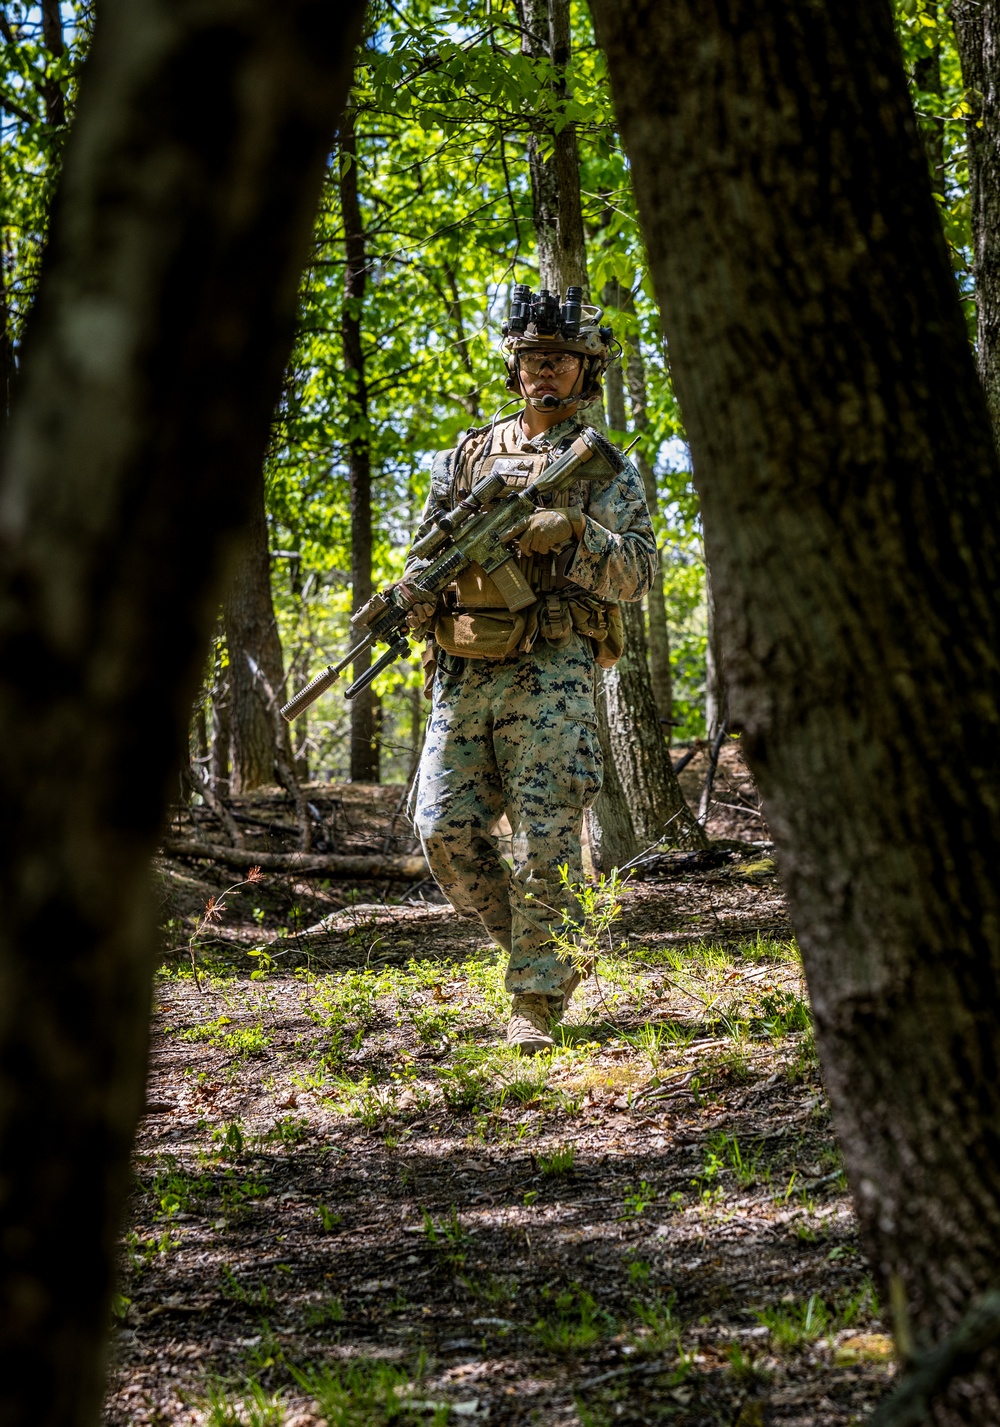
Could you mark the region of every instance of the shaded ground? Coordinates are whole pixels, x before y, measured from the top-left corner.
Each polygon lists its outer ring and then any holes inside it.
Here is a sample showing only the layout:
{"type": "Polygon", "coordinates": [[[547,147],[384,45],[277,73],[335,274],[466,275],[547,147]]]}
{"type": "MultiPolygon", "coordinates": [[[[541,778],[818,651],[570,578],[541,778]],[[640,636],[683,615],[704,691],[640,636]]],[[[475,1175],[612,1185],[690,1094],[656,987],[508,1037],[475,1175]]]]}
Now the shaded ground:
{"type": "MultiPolygon", "coordinates": [[[[597,972],[573,1006],[556,1052],[531,1062],[511,1057],[501,1042],[505,1002],[495,955],[476,926],[424,897],[406,886],[353,888],[274,876],[231,895],[214,924],[199,916],[229,877],[211,864],[162,864],[168,950],[157,986],[148,1111],[140,1135],[106,1419],[109,1424],[374,1424],[489,1420],[498,1424],[845,1424],[862,1420],[893,1372],[856,1235],[814,1056],[799,965],[771,862],[753,848],[710,867],[679,858],[623,892],[621,915],[596,917],[597,972]]],[[[342,847],[356,815],[357,837],[382,842],[400,790],[336,789],[342,847]]],[[[273,821],[281,810],[265,796],[245,815],[273,821]]]]}

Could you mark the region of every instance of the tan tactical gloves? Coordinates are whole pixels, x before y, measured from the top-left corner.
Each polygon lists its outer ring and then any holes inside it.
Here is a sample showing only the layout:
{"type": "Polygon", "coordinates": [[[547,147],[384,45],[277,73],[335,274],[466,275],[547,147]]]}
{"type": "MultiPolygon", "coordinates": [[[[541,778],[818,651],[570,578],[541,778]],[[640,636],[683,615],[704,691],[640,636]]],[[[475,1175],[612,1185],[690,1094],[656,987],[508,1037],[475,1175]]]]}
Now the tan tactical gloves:
{"type": "Polygon", "coordinates": [[[579,508],[571,507],[564,510],[544,509],[536,511],[530,518],[518,542],[521,553],[525,555],[534,554],[544,555],[565,544],[573,537],[578,539],[582,537],[585,521],[583,513],[579,508]]]}
{"type": "MultiPolygon", "coordinates": [[[[408,626],[419,638],[429,633],[436,610],[436,603],[427,603],[421,602],[413,606],[406,617],[408,626]]],[[[411,593],[411,587],[400,582],[399,588],[408,598],[411,593]]]]}

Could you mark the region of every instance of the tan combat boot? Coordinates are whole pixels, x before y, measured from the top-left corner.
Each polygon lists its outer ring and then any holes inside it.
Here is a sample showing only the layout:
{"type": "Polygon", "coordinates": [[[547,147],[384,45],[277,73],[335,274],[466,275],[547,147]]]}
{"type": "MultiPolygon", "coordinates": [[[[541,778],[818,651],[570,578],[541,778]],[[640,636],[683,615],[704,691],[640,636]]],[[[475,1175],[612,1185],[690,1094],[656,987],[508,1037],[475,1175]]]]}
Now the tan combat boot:
{"type": "Polygon", "coordinates": [[[554,1041],[550,1033],[550,1002],[548,996],[538,993],[524,993],[513,996],[511,1019],[508,1026],[507,1041],[509,1045],[518,1049],[524,1054],[531,1055],[553,1047],[554,1041]]]}
{"type": "Polygon", "coordinates": [[[552,995],[548,996],[551,1021],[553,1025],[557,1024],[565,1014],[573,994],[583,979],[582,973],[574,971],[562,995],[552,995]]]}

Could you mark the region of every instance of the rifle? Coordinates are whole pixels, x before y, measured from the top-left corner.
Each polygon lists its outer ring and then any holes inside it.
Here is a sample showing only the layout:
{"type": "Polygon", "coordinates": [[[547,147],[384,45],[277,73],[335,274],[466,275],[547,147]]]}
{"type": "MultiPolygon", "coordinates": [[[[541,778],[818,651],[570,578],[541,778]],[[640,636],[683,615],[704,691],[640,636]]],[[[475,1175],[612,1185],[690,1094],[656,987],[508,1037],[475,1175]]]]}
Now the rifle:
{"type": "Polygon", "coordinates": [[[530,606],[537,598],[518,568],[507,542],[522,530],[534,511],[543,505],[545,497],[569,485],[579,467],[600,451],[616,471],[623,460],[620,454],[599,432],[585,427],[566,452],[549,465],[538,478],[521,491],[510,490],[502,476],[491,473],[480,479],[469,494],[449,513],[442,515],[410,551],[409,557],[430,561],[414,580],[406,580],[407,594],[397,584],[375,594],[351,622],[365,633],[339,663],[329,665],[281,708],[281,715],[290,722],[320,696],[359,655],[377,643],[388,643],[388,649],[344,692],[347,699],[353,698],[398,658],[408,653],[407,616],[415,604],[435,603],[440,594],[469,564],[476,563],[494,580],[511,613],[530,606]]]}

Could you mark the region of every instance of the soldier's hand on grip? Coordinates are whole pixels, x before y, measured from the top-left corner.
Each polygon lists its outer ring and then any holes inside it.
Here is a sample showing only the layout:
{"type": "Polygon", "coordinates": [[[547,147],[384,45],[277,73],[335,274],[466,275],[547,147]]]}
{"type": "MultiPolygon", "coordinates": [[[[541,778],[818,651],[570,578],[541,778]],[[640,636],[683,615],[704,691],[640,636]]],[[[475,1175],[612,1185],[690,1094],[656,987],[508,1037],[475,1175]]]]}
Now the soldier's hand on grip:
{"type": "MultiPolygon", "coordinates": [[[[437,604],[429,602],[421,602],[414,605],[407,614],[407,626],[417,634],[421,635],[427,632],[434,618],[437,604]]],[[[408,599],[412,593],[412,588],[401,583],[397,587],[408,599]]]]}
{"type": "Polygon", "coordinates": [[[546,554],[570,540],[573,535],[573,527],[568,514],[563,510],[537,510],[530,518],[525,529],[518,542],[519,548],[522,554],[546,554]]]}

